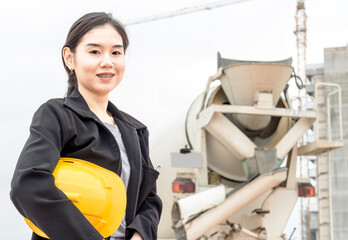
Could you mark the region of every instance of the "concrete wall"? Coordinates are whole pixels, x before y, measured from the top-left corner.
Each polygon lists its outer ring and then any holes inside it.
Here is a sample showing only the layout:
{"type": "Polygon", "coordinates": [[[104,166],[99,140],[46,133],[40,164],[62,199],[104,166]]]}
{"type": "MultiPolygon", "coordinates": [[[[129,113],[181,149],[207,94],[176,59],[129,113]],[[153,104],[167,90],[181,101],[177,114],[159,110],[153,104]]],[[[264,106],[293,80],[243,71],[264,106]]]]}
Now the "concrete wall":
{"type": "MultiPolygon", "coordinates": [[[[324,78],[325,82],[330,82],[339,84],[342,89],[342,102],[343,124],[344,147],[340,149],[330,152],[331,162],[331,174],[333,217],[333,222],[334,240],[343,240],[348,239],[348,45],[347,47],[327,48],[324,51],[324,78]]],[[[334,138],[338,136],[338,119],[336,114],[335,116],[331,118],[333,129],[334,138]]],[[[337,109],[332,108],[332,112],[337,112],[337,109]]]]}

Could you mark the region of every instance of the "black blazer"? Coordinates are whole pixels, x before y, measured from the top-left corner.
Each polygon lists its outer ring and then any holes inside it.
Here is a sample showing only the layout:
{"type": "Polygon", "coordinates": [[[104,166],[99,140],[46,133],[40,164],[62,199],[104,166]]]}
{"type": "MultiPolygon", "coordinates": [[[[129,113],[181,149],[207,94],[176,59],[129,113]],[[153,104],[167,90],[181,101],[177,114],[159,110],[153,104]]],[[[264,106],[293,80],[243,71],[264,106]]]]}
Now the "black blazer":
{"type": "MultiPolygon", "coordinates": [[[[10,196],[14,204],[20,213],[30,220],[53,240],[99,240],[104,239],[68,198],[55,185],[52,173],[60,157],[78,158],[91,162],[114,172],[120,176],[122,165],[118,145],[112,134],[90,109],[80,93],[75,89],[72,94],[63,99],[52,99],[42,105],[34,115],[30,129],[30,135],[21,153],[12,179],[10,196]]],[[[117,109],[110,101],[107,110],[113,115],[121,133],[124,142],[131,168],[130,178],[127,191],[126,227],[126,239],[130,239],[134,231],[139,232],[145,240],[157,239],[157,229],[162,209],[162,203],[156,192],[155,182],[158,176],[158,172],[153,167],[149,157],[148,131],[145,125],[129,115],[117,109]]],[[[43,239],[34,234],[32,239],[43,239]]]]}

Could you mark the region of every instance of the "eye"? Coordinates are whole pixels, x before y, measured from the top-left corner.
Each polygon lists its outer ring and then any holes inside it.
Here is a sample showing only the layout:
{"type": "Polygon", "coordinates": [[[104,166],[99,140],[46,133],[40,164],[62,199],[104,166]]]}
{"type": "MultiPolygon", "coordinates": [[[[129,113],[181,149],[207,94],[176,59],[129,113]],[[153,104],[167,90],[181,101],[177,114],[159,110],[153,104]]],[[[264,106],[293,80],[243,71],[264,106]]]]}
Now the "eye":
{"type": "Polygon", "coordinates": [[[118,51],[115,51],[111,53],[114,55],[122,55],[122,52],[118,51]]]}
{"type": "Polygon", "coordinates": [[[95,54],[99,54],[99,51],[95,50],[93,50],[88,53],[95,54]]]}

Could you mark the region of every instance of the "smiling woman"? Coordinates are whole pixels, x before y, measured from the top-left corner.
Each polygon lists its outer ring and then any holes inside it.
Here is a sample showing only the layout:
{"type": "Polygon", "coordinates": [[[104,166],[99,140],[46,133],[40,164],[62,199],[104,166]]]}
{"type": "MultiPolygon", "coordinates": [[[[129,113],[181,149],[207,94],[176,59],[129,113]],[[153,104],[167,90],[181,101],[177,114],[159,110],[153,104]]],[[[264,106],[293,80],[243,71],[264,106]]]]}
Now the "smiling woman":
{"type": "MultiPolygon", "coordinates": [[[[162,203],[156,192],[155,183],[159,173],[153,167],[148,152],[148,132],[146,126],[128,114],[119,110],[109,100],[109,94],[122,80],[125,68],[125,54],[128,44],[128,38],[124,27],[110,15],[102,12],[86,14],[74,23],[68,34],[66,43],[63,47],[62,54],[63,63],[69,77],[67,97],[59,99],[52,99],[43,104],[34,115],[30,129],[30,136],[21,153],[15,170],[11,185],[11,199],[18,210],[32,225],[43,232],[40,236],[34,233],[32,239],[39,240],[46,236],[54,240],[75,240],[130,239],[134,240],[149,239],[157,239],[157,228],[162,209],[162,203]],[[63,158],[80,159],[114,173],[120,176],[126,190],[127,200],[127,207],[121,224],[115,233],[106,235],[98,232],[98,228],[84,213],[91,209],[82,210],[74,203],[80,203],[79,194],[70,194],[79,189],[70,189],[67,193],[57,182],[55,168],[63,158]]],[[[102,190],[90,187],[86,194],[91,196],[95,195],[102,190]]],[[[91,201],[85,206],[98,206],[99,201],[91,201]]],[[[106,212],[108,216],[119,215],[119,213],[106,212]]]]}
{"type": "Polygon", "coordinates": [[[78,89],[84,97],[101,98],[107,97],[109,92],[115,88],[121,82],[125,68],[125,60],[122,36],[117,32],[113,26],[109,24],[105,24],[105,25],[94,28],[84,35],[73,53],[69,47],[63,47],[63,57],[67,66],[72,73],[76,75],[78,89]]]}

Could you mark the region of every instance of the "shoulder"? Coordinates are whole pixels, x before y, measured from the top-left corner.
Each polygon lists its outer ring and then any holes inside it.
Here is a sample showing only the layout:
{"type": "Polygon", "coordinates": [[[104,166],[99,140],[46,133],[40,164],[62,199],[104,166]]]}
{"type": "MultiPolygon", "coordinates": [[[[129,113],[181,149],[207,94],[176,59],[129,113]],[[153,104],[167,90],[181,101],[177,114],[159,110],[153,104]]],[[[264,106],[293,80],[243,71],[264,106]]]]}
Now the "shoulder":
{"type": "Polygon", "coordinates": [[[34,115],[34,120],[37,119],[41,119],[47,121],[54,121],[63,119],[65,114],[64,113],[63,101],[65,101],[61,98],[54,98],[56,99],[51,99],[42,104],[37,110],[34,115]]]}
{"type": "Polygon", "coordinates": [[[118,119],[134,127],[138,130],[145,129],[147,129],[146,125],[141,122],[137,119],[129,114],[123,111],[118,109],[110,100],[108,106],[108,111],[110,111],[112,115],[118,119]]]}
{"type": "Polygon", "coordinates": [[[140,121],[134,117],[129,114],[125,112],[120,110],[120,112],[128,123],[132,125],[138,129],[145,129],[147,128],[145,124],[144,124],[140,121]]]}
{"type": "Polygon", "coordinates": [[[61,136],[62,139],[69,135],[68,134],[67,126],[68,128],[67,119],[67,115],[66,111],[63,106],[63,99],[50,99],[41,105],[34,114],[30,127],[31,131],[36,132],[40,132],[40,134],[47,136],[51,134],[55,136],[61,136]]]}
{"type": "Polygon", "coordinates": [[[41,105],[41,107],[56,109],[61,109],[63,108],[64,100],[63,98],[52,98],[54,99],[50,99],[41,105]]]}

